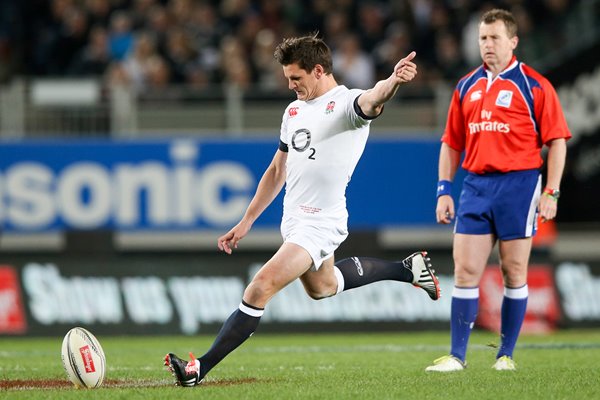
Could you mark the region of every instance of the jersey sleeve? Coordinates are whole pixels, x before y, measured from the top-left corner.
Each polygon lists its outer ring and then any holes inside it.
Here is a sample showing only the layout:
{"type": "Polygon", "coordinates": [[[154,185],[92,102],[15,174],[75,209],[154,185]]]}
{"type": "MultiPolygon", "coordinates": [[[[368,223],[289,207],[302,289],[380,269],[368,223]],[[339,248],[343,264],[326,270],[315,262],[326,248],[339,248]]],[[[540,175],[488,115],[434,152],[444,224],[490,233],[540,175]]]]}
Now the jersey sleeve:
{"type": "Polygon", "coordinates": [[[362,127],[371,123],[372,119],[365,116],[361,109],[360,111],[357,110],[358,104],[354,102],[356,102],[358,97],[366,91],[359,89],[352,89],[347,92],[345,102],[345,112],[349,119],[351,125],[357,128],[362,127]]]}
{"type": "Polygon", "coordinates": [[[441,141],[445,143],[454,150],[461,152],[465,149],[465,143],[466,137],[465,133],[464,118],[461,107],[459,93],[458,89],[455,89],[450,103],[445,130],[442,136],[441,141]]]}
{"type": "Polygon", "coordinates": [[[539,125],[538,128],[543,143],[545,144],[555,139],[563,138],[569,140],[571,136],[558,96],[554,88],[546,78],[540,80],[540,87],[533,88],[534,104],[534,111],[539,125]]]}
{"type": "Polygon", "coordinates": [[[280,147],[281,149],[282,144],[286,146],[286,148],[289,143],[289,141],[287,131],[287,127],[288,115],[291,104],[285,110],[283,114],[282,119],[280,130],[280,147]]]}

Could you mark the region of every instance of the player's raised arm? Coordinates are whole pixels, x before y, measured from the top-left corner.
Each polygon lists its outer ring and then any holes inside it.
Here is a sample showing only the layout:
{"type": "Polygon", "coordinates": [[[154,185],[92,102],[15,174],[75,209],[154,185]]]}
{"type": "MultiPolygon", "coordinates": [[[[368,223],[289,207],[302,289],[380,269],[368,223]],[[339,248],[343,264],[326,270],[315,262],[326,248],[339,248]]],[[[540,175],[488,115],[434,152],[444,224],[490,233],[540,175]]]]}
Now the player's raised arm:
{"type": "Polygon", "coordinates": [[[386,102],[394,96],[401,84],[412,81],[417,74],[417,66],[413,61],[416,55],[416,51],[412,51],[411,53],[402,59],[396,64],[392,73],[387,79],[377,82],[373,88],[368,90],[359,97],[358,103],[364,114],[370,117],[376,117],[382,112],[383,106],[386,102]]]}

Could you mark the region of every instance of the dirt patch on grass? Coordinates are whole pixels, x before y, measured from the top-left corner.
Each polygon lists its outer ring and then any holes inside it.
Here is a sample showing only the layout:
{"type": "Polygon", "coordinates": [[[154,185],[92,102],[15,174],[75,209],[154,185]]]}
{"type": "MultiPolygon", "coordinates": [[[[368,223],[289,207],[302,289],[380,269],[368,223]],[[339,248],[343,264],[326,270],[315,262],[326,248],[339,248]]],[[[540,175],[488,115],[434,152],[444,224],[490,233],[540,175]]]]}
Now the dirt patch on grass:
{"type": "Polygon", "coordinates": [[[75,386],[70,382],[65,380],[53,379],[44,379],[40,380],[0,380],[0,390],[14,390],[37,389],[43,389],[66,388],[75,386]]]}
{"type": "Polygon", "coordinates": [[[229,379],[217,380],[213,380],[202,382],[200,386],[212,386],[210,387],[227,386],[245,384],[249,384],[258,382],[259,380],[255,378],[245,378],[241,379],[229,379]]]}
{"type": "MultiPolygon", "coordinates": [[[[0,391],[5,390],[26,390],[49,389],[77,389],[74,385],[65,379],[47,379],[25,380],[16,379],[18,380],[0,380],[0,391]]],[[[168,386],[174,386],[174,381],[154,380],[113,380],[104,380],[101,387],[112,388],[136,388],[168,386]]],[[[218,387],[245,384],[251,384],[260,381],[255,378],[244,378],[242,379],[234,379],[212,380],[203,382],[200,386],[218,387]]]]}

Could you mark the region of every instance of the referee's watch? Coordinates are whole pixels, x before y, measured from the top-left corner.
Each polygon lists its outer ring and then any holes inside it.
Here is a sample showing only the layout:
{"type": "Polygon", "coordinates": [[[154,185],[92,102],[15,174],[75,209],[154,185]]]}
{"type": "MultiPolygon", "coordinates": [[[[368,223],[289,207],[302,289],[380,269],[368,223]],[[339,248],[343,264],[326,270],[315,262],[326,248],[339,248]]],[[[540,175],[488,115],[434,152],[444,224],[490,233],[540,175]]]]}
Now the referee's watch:
{"type": "Polygon", "coordinates": [[[543,194],[547,196],[552,198],[555,202],[556,201],[559,199],[560,195],[560,190],[558,189],[554,189],[547,187],[543,190],[543,194]]]}

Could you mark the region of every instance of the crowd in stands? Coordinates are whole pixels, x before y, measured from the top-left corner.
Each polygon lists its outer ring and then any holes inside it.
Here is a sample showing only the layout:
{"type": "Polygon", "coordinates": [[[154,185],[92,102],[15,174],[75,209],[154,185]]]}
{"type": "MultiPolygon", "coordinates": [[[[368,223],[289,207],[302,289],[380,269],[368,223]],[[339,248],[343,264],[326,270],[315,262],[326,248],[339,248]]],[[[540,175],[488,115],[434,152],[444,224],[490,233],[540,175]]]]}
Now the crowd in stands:
{"type": "Polygon", "coordinates": [[[521,37],[526,36],[536,27],[551,27],[578,1],[560,0],[506,0],[502,1],[426,0],[365,1],[353,0],[33,0],[0,2],[0,80],[5,82],[15,76],[99,76],[108,83],[129,84],[138,91],[180,83],[200,90],[213,84],[234,83],[244,89],[285,90],[287,85],[273,57],[274,48],[283,38],[318,31],[333,50],[336,79],[350,87],[368,88],[377,80],[387,76],[396,62],[412,50],[416,50],[420,82],[443,80],[453,81],[480,63],[477,42],[478,18],[483,11],[498,6],[511,9],[518,19],[521,37]]]}

